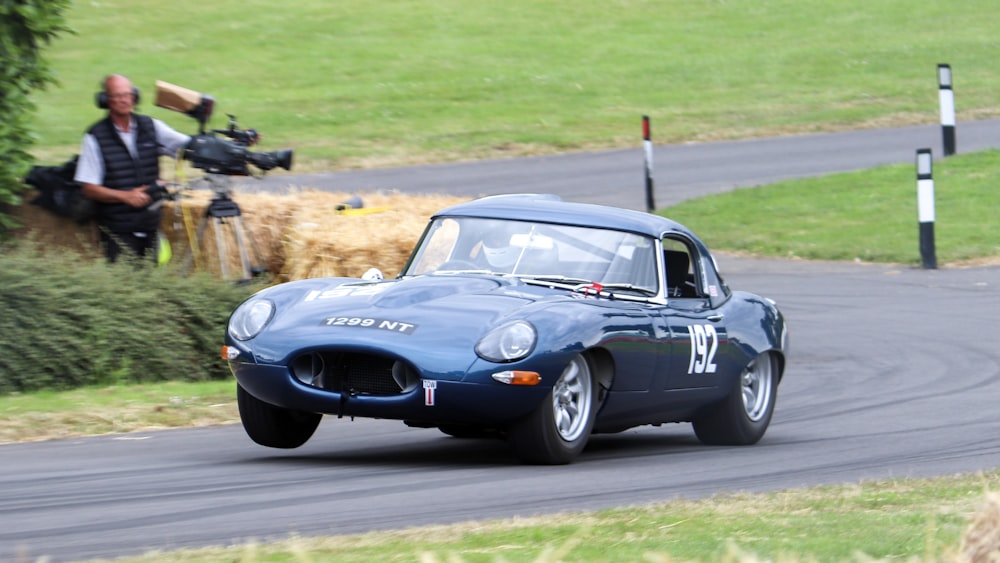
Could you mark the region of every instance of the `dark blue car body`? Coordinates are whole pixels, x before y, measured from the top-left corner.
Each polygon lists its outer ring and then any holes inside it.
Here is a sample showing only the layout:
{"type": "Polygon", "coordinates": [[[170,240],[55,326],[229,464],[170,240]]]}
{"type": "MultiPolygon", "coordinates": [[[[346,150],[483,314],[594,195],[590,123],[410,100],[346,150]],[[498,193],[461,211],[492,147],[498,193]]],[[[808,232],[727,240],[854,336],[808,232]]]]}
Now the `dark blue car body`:
{"type": "Polygon", "coordinates": [[[311,436],[322,414],[402,420],[412,426],[435,428],[456,436],[494,436],[509,439],[518,459],[531,463],[567,463],[578,457],[591,433],[617,432],[638,425],[693,421],[697,436],[706,443],[751,444],[760,440],[769,423],[785,362],[788,329],[775,303],[754,294],[731,290],[723,281],[707,248],[693,232],[664,217],[614,208],[565,202],[552,197],[520,195],[484,198],[448,208],[436,214],[400,276],[395,279],[320,278],[284,283],[256,293],[233,314],[225,348],[236,379],[243,426],[256,442],[273,447],[298,447],[311,436]],[[514,243],[520,259],[541,248],[549,254],[542,265],[520,271],[525,261],[499,269],[481,266],[485,243],[473,243],[470,232],[487,229],[495,230],[512,226],[522,232],[502,239],[514,243]],[[686,269],[670,261],[686,253],[686,269]],[[639,288],[627,280],[641,277],[639,288]]]}

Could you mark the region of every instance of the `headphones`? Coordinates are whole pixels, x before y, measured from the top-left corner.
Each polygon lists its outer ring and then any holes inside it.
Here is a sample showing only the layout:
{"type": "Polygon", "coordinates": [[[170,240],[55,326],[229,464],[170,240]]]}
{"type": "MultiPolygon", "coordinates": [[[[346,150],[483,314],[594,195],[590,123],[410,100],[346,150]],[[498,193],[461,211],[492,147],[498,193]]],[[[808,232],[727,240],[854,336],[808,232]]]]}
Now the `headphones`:
{"type": "MultiPolygon", "coordinates": [[[[109,108],[106,84],[109,76],[100,83],[102,89],[95,94],[95,103],[99,109],[107,109],[109,108]]],[[[133,104],[138,105],[140,101],[140,92],[138,88],[133,85],[132,88],[133,104]]]]}

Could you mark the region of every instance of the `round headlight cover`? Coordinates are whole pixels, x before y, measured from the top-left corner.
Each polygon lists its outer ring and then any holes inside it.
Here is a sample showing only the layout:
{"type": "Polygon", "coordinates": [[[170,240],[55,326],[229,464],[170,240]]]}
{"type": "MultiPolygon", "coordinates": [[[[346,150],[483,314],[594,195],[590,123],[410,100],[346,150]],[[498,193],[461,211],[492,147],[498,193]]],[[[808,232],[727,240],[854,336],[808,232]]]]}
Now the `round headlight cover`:
{"type": "Polygon", "coordinates": [[[259,334],[267,325],[274,316],[275,306],[272,302],[266,299],[254,299],[241,304],[231,315],[228,329],[231,336],[237,340],[242,341],[250,340],[259,334]]]}
{"type": "Polygon", "coordinates": [[[519,320],[499,326],[488,333],[480,340],[476,347],[476,353],[482,358],[492,362],[503,363],[522,359],[530,354],[533,350],[537,341],[537,332],[531,324],[523,320],[519,320]]]}

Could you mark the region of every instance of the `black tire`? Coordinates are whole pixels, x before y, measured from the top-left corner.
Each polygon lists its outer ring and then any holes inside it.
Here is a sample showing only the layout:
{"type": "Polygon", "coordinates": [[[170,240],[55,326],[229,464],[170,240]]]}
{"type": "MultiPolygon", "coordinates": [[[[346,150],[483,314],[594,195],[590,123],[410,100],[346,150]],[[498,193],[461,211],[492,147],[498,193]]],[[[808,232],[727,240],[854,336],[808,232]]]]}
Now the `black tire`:
{"type": "Polygon", "coordinates": [[[566,464],[574,460],[582,451],[589,440],[599,406],[598,387],[591,362],[584,355],[577,355],[563,372],[550,393],[535,411],[509,428],[508,440],[516,456],[524,463],[539,464],[566,464]]]}
{"type": "Polygon", "coordinates": [[[297,448],[305,443],[314,433],[320,422],[322,414],[297,411],[278,407],[262,401],[254,397],[238,384],[237,389],[238,407],[243,427],[250,438],[258,444],[269,447],[287,449],[297,448]]]}
{"type": "Polygon", "coordinates": [[[776,399],[778,380],[778,363],[772,354],[765,352],[750,362],[741,373],[732,391],[724,400],[697,416],[693,421],[694,432],[702,443],[714,445],[749,445],[757,443],[764,435],[772,417],[776,399]]]}

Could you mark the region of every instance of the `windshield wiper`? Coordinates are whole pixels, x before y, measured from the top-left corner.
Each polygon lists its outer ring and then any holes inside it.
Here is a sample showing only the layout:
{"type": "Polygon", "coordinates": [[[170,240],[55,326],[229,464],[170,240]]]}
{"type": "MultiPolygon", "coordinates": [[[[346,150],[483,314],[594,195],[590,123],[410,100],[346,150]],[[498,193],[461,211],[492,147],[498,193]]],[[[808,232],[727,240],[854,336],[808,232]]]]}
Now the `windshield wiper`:
{"type": "Polygon", "coordinates": [[[655,296],[658,291],[645,287],[639,286],[629,283],[613,283],[611,284],[602,284],[602,289],[607,290],[616,290],[614,289],[623,290],[634,291],[641,294],[651,296],[655,296]]]}
{"type": "Polygon", "coordinates": [[[656,296],[656,290],[629,283],[601,283],[583,278],[576,278],[554,274],[516,274],[517,277],[528,283],[534,283],[543,284],[556,283],[574,286],[573,289],[581,291],[611,291],[615,290],[622,291],[632,291],[644,295],[656,296]]]}
{"type": "Polygon", "coordinates": [[[589,284],[593,284],[593,280],[552,274],[515,274],[514,276],[519,278],[528,283],[559,283],[568,285],[589,284]]]}
{"type": "Polygon", "coordinates": [[[526,283],[541,285],[559,284],[567,289],[593,295],[598,295],[605,293],[612,297],[617,292],[625,291],[638,293],[643,296],[651,297],[657,295],[657,291],[646,287],[639,286],[629,283],[618,283],[604,284],[587,279],[558,275],[537,275],[517,274],[516,276],[526,283]]]}

